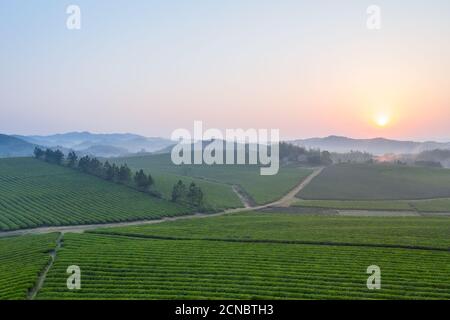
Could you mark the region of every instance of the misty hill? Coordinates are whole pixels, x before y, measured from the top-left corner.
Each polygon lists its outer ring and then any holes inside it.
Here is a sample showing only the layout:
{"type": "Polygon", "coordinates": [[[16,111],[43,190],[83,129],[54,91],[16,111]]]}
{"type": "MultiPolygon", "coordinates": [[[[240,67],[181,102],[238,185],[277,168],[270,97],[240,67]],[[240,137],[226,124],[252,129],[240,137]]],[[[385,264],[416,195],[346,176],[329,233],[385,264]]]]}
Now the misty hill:
{"type": "Polygon", "coordinates": [[[414,159],[419,162],[433,162],[440,163],[443,167],[450,168],[450,150],[445,150],[438,149],[434,150],[431,150],[422,152],[414,159]]]}
{"type": "Polygon", "coordinates": [[[429,150],[440,149],[450,149],[450,143],[428,142],[401,141],[382,138],[366,139],[355,139],[337,136],[331,136],[323,138],[315,138],[291,141],[293,144],[307,148],[311,148],[325,150],[332,152],[337,152],[344,153],[352,151],[358,151],[371,153],[377,155],[381,155],[390,153],[401,154],[414,154],[429,150]]]}
{"type": "Polygon", "coordinates": [[[35,145],[15,137],[6,135],[0,134],[0,157],[17,157],[28,156],[32,155],[35,147],[35,145]]]}
{"type": "Polygon", "coordinates": [[[15,136],[31,143],[49,147],[61,147],[74,150],[84,154],[90,154],[98,156],[117,156],[139,152],[154,152],[174,144],[171,140],[162,138],[150,138],[134,134],[96,134],[88,132],[70,132],[70,133],[50,135],[48,136],[15,136]]]}
{"type": "Polygon", "coordinates": [[[94,145],[82,150],[78,152],[77,152],[79,156],[86,155],[88,155],[100,157],[114,157],[122,155],[126,155],[130,153],[126,149],[113,146],[106,145],[94,145]]]}

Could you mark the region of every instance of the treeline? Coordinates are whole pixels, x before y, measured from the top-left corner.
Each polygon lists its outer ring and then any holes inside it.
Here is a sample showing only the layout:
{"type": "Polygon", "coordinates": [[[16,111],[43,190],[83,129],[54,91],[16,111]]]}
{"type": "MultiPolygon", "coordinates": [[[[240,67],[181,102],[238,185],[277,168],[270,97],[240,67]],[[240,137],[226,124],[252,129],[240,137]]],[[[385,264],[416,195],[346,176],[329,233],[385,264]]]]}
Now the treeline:
{"type": "Polygon", "coordinates": [[[291,144],[292,143],[281,142],[279,145],[279,149],[280,161],[284,164],[298,163],[302,164],[315,165],[329,165],[333,163],[330,152],[313,149],[308,150],[302,147],[291,144]]]}
{"type": "Polygon", "coordinates": [[[375,157],[371,154],[366,152],[356,151],[351,151],[349,152],[343,153],[339,153],[335,152],[331,153],[331,158],[333,162],[338,164],[343,163],[374,163],[374,159],[375,157]]]}
{"type": "Polygon", "coordinates": [[[49,163],[62,164],[62,163],[64,159],[64,154],[59,150],[54,151],[50,149],[46,149],[45,151],[37,147],[34,150],[34,154],[37,159],[43,159],[49,163]]]}
{"type": "Polygon", "coordinates": [[[443,168],[443,166],[440,162],[436,161],[427,160],[429,161],[423,160],[418,160],[414,162],[414,165],[419,166],[425,167],[438,168],[443,168]]]}
{"type": "MultiPolygon", "coordinates": [[[[115,164],[111,164],[107,161],[103,163],[95,157],[84,156],[79,159],[75,152],[71,151],[65,159],[64,153],[59,150],[46,149],[46,150],[36,147],[34,151],[35,158],[51,163],[66,166],[111,182],[122,184],[157,197],[162,198],[161,194],[151,188],[155,183],[151,174],[147,174],[141,169],[133,173],[131,169],[125,164],[119,166],[115,164]]],[[[192,182],[188,189],[181,180],[173,187],[171,201],[181,203],[203,209],[203,193],[201,189],[192,182]]]]}
{"type": "MultiPolygon", "coordinates": [[[[109,181],[127,185],[133,187],[143,192],[149,192],[152,185],[154,185],[154,181],[151,175],[146,175],[142,169],[134,173],[130,169],[126,164],[118,166],[115,164],[111,164],[107,161],[103,163],[99,160],[97,158],[86,156],[79,158],[75,152],[71,151],[65,160],[64,154],[59,150],[53,150],[49,149],[43,150],[38,147],[36,147],[34,151],[35,158],[43,160],[47,162],[61,165],[65,165],[71,168],[77,169],[83,172],[109,181]]],[[[152,192],[152,195],[159,196],[156,192],[152,192]]]]}

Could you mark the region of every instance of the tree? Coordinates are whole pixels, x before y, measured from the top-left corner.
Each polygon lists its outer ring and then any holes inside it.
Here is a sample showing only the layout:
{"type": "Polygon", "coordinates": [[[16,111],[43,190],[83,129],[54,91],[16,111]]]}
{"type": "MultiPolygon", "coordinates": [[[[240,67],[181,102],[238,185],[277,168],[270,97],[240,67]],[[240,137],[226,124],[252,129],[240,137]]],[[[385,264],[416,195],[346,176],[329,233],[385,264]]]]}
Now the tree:
{"type": "Polygon", "coordinates": [[[297,162],[300,156],[307,154],[307,150],[303,148],[292,144],[291,143],[281,142],[279,145],[279,153],[280,159],[286,162],[297,162]]]}
{"type": "Polygon", "coordinates": [[[310,150],[307,156],[307,160],[309,164],[314,165],[320,165],[321,163],[321,154],[319,150],[310,150]]]}
{"type": "Polygon", "coordinates": [[[120,167],[118,177],[119,182],[124,183],[128,183],[131,179],[131,175],[132,175],[131,171],[127,165],[125,164],[120,167]]]}
{"type": "Polygon", "coordinates": [[[89,172],[89,168],[90,158],[89,156],[85,156],[81,158],[80,159],[78,163],[78,168],[82,171],[86,173],[89,172]]]}
{"type": "Polygon", "coordinates": [[[46,149],[45,154],[44,152],[44,157],[45,161],[50,162],[51,162],[53,153],[54,152],[50,149],[46,149]]]}
{"type": "Polygon", "coordinates": [[[113,181],[115,177],[115,174],[114,167],[110,165],[111,164],[107,161],[106,161],[103,166],[103,170],[105,179],[111,181],[113,181]]]}
{"type": "Polygon", "coordinates": [[[64,154],[60,150],[56,150],[54,153],[54,160],[56,164],[61,164],[64,158],[64,154]]]}
{"type": "Polygon", "coordinates": [[[68,166],[71,167],[75,167],[78,159],[78,157],[74,151],[72,151],[68,154],[67,158],[68,162],[68,166]]]}
{"type": "Polygon", "coordinates": [[[322,151],[321,154],[321,163],[324,165],[331,165],[333,163],[330,152],[326,151],[322,151]]]}
{"type": "Polygon", "coordinates": [[[41,148],[37,147],[35,147],[34,151],[34,155],[36,159],[39,159],[43,157],[45,153],[41,148]]]}
{"type": "Polygon", "coordinates": [[[184,200],[186,196],[186,187],[182,181],[180,179],[174,186],[172,192],[172,201],[174,202],[178,202],[184,200]]]}
{"type": "Polygon", "coordinates": [[[134,180],[138,189],[145,191],[147,191],[149,188],[152,182],[152,179],[150,175],[148,178],[147,176],[142,169],[135,173],[134,180]]]}
{"type": "Polygon", "coordinates": [[[118,166],[115,164],[112,165],[113,176],[113,180],[118,181],[119,179],[119,174],[120,170],[118,166]]]}
{"type": "Polygon", "coordinates": [[[192,182],[189,187],[189,190],[187,194],[187,198],[190,204],[191,204],[196,207],[202,207],[203,205],[203,193],[200,187],[196,186],[197,185],[193,182],[192,182]]]}
{"type": "Polygon", "coordinates": [[[50,149],[46,149],[45,154],[44,152],[45,161],[52,163],[59,164],[61,164],[64,158],[64,154],[59,150],[54,151],[50,149]]]}
{"type": "Polygon", "coordinates": [[[96,158],[92,158],[89,163],[89,167],[88,165],[89,171],[90,173],[99,177],[103,176],[103,164],[96,158]]]}

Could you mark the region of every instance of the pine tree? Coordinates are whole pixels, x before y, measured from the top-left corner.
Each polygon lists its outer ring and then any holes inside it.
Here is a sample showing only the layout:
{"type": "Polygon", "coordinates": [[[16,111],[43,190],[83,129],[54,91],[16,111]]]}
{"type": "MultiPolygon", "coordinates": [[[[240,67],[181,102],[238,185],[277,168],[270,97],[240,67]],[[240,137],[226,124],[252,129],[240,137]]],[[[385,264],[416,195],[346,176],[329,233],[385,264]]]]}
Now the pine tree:
{"type": "Polygon", "coordinates": [[[36,159],[39,159],[43,157],[45,153],[43,150],[38,147],[35,147],[34,151],[34,155],[36,159]]]}
{"type": "Polygon", "coordinates": [[[150,186],[150,182],[147,176],[142,169],[141,170],[135,173],[134,180],[136,185],[139,190],[147,191],[148,190],[150,186]]]}
{"type": "Polygon", "coordinates": [[[107,160],[103,166],[103,168],[105,179],[110,181],[114,180],[114,167],[110,165],[110,164],[107,160]]]}
{"type": "Polygon", "coordinates": [[[123,183],[128,183],[131,179],[131,171],[127,165],[125,164],[120,167],[118,177],[120,182],[123,183]]]}
{"type": "Polygon", "coordinates": [[[184,200],[186,196],[186,187],[182,181],[180,179],[176,185],[174,185],[172,192],[172,201],[175,202],[179,202],[184,200]]]}
{"type": "Polygon", "coordinates": [[[187,198],[190,204],[196,207],[202,207],[203,205],[203,193],[200,187],[196,186],[197,185],[193,182],[192,182],[189,187],[189,191],[187,195],[187,198]]]}
{"type": "Polygon", "coordinates": [[[68,154],[67,158],[68,162],[68,166],[71,167],[75,167],[78,159],[78,157],[74,151],[72,151],[68,154]]]}

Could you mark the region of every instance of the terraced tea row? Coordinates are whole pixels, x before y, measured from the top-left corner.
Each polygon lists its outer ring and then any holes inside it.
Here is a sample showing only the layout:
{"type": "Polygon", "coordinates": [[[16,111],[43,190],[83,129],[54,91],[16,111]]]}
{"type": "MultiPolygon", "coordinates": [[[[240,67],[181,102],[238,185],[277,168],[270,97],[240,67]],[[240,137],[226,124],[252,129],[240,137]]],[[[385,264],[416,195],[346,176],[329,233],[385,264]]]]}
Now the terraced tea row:
{"type": "Polygon", "coordinates": [[[158,218],[164,216],[173,216],[188,213],[191,209],[141,193],[121,185],[114,184],[70,169],[48,164],[34,159],[22,158],[24,159],[0,159],[0,230],[11,230],[53,225],[63,225],[86,224],[127,221],[158,218]]]}
{"type": "Polygon", "coordinates": [[[380,210],[403,211],[408,211],[415,210],[408,201],[402,200],[395,201],[395,200],[364,201],[338,200],[298,200],[292,204],[294,206],[310,208],[338,209],[347,210],[380,210]]]}
{"type": "Polygon", "coordinates": [[[233,214],[196,220],[188,220],[168,222],[162,224],[106,229],[101,229],[95,232],[114,234],[118,234],[145,237],[165,237],[177,239],[211,239],[281,241],[288,242],[339,243],[420,247],[427,247],[445,249],[450,249],[450,217],[366,217],[318,216],[298,214],[248,212],[243,214],[233,214]]]}
{"type": "Polygon", "coordinates": [[[12,238],[0,239],[0,300],[13,299],[26,299],[29,291],[36,283],[39,274],[45,267],[50,259],[49,252],[55,248],[58,234],[47,234],[48,235],[14,237],[12,238]]]}
{"type": "Polygon", "coordinates": [[[309,208],[337,209],[346,210],[357,210],[402,211],[416,211],[426,213],[441,213],[450,212],[450,198],[444,198],[442,199],[416,200],[370,200],[366,201],[362,200],[357,201],[353,200],[300,200],[300,199],[293,203],[293,206],[309,208]]]}
{"type": "Polygon", "coordinates": [[[37,298],[44,299],[220,299],[291,299],[316,298],[320,299],[369,298],[412,299],[419,298],[450,298],[449,253],[417,250],[366,248],[287,244],[232,243],[209,241],[161,240],[141,239],[95,234],[66,234],[63,247],[58,253],[58,259],[48,275],[45,284],[37,298]],[[382,273],[382,290],[369,291],[366,286],[366,268],[374,264],[380,266],[382,273]],[[69,291],[66,286],[66,268],[70,265],[78,265],[81,269],[81,290],[69,291]]]}
{"type": "Polygon", "coordinates": [[[446,198],[450,197],[450,169],[418,167],[412,167],[397,165],[385,165],[379,164],[375,165],[361,164],[341,164],[328,167],[304,189],[298,194],[298,198],[312,200],[400,200],[446,198]]]}

